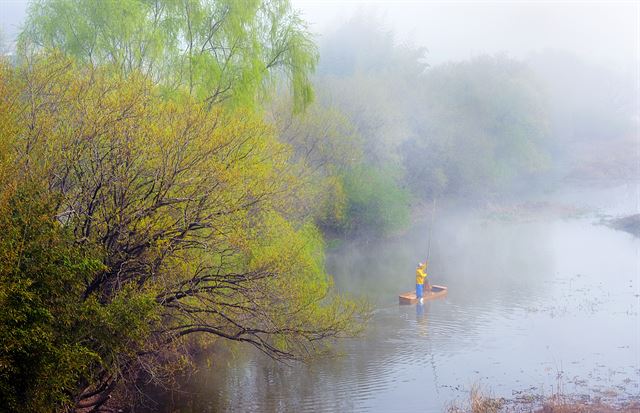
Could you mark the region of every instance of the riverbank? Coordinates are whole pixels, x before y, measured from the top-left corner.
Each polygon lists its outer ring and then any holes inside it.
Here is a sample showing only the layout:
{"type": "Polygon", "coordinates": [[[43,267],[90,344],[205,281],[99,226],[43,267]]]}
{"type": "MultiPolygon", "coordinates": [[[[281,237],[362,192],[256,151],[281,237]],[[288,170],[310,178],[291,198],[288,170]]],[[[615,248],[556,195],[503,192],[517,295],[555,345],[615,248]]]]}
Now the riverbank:
{"type": "Polygon", "coordinates": [[[364,411],[379,412],[393,411],[446,412],[452,401],[458,402],[459,412],[473,412],[468,405],[470,382],[486,385],[500,402],[498,412],[522,412],[567,411],[567,404],[549,404],[551,394],[585,394],[591,397],[575,397],[568,405],[576,411],[633,411],[630,398],[638,396],[640,365],[637,358],[640,337],[637,333],[637,239],[599,223],[602,217],[625,217],[635,212],[635,185],[597,190],[586,188],[539,198],[485,208],[485,202],[467,206],[438,199],[431,248],[431,280],[449,286],[449,296],[421,307],[397,305],[397,293],[413,288],[416,259],[427,252],[432,212],[427,209],[422,219],[400,236],[347,241],[327,253],[327,267],[339,291],[367,296],[376,308],[363,338],[336,342],[333,355],[302,364],[282,365],[241,344],[221,345],[223,353],[199,363],[197,371],[182,381],[180,391],[160,392],[143,412],[285,411],[308,412],[364,411]],[[558,375],[562,376],[563,384],[558,392],[558,375]]]}
{"type": "Polygon", "coordinates": [[[529,394],[518,394],[515,398],[509,399],[495,397],[489,392],[478,385],[473,385],[470,390],[468,399],[462,403],[458,402],[451,404],[447,409],[447,413],[523,413],[527,412],[540,413],[640,413],[640,395],[635,398],[616,399],[585,394],[579,395],[554,394],[550,396],[545,396],[533,393],[529,394]]]}

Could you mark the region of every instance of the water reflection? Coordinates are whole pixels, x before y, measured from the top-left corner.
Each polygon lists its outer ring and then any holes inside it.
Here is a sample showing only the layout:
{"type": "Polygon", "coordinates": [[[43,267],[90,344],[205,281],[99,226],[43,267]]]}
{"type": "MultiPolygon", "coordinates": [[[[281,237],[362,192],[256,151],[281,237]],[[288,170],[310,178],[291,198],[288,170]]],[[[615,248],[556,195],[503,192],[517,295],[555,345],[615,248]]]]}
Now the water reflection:
{"type": "Polygon", "coordinates": [[[329,266],[340,289],[366,293],[377,307],[370,327],[362,338],[340,342],[336,347],[337,356],[302,365],[286,366],[269,360],[244,345],[221,348],[211,369],[205,367],[184,387],[189,393],[174,393],[171,400],[160,400],[166,411],[438,411],[477,381],[490,387],[499,396],[512,397],[512,391],[531,389],[548,394],[561,378],[567,392],[614,392],[619,395],[637,395],[640,369],[640,334],[638,310],[639,241],[628,234],[593,224],[600,209],[577,219],[562,219],[552,216],[523,220],[487,219],[484,214],[456,210],[450,206],[443,209],[433,233],[431,268],[432,282],[450,287],[446,298],[416,306],[397,306],[397,294],[412,289],[415,264],[425,255],[428,227],[420,224],[396,239],[349,243],[329,255],[329,266]]]}

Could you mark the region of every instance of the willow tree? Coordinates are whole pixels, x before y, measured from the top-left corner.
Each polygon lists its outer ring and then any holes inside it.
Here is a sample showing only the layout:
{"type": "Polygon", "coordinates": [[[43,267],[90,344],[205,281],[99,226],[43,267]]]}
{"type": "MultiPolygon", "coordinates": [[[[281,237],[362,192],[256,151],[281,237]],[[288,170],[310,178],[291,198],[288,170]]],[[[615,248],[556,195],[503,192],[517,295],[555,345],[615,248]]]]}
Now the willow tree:
{"type": "Polygon", "coordinates": [[[97,65],[107,63],[115,65],[125,74],[142,73],[162,85],[165,94],[185,91],[210,105],[224,101],[234,105],[253,105],[258,97],[276,81],[286,79],[293,94],[296,110],[305,107],[313,98],[310,77],[317,63],[317,51],[304,22],[292,8],[288,0],[34,0],[30,6],[27,21],[19,42],[22,53],[40,49],[59,49],[82,62],[97,65]]]}
{"type": "MultiPolygon", "coordinates": [[[[72,337],[92,355],[90,363],[74,368],[75,380],[64,381],[65,404],[79,408],[98,408],[120,382],[133,379],[141,372],[151,371],[150,377],[160,377],[166,363],[187,338],[220,338],[247,343],[277,359],[297,359],[319,350],[328,339],[356,332],[360,327],[353,322],[360,315],[366,315],[362,307],[336,294],[324,269],[322,238],[312,223],[291,218],[300,183],[291,166],[292,148],[276,139],[272,129],[252,111],[213,109],[185,94],[178,99],[162,99],[157,87],[140,74],[124,76],[107,68],[76,66],[72,60],[58,56],[36,59],[26,67],[1,71],[0,132],[7,146],[1,157],[0,172],[7,170],[15,187],[29,181],[38,185],[52,204],[39,215],[39,220],[48,217],[80,246],[95,251],[100,263],[86,271],[68,272],[75,289],[66,292],[65,305],[93,309],[88,316],[79,310],[76,318],[54,331],[72,337]],[[78,336],[78,327],[89,324],[95,326],[78,336]]],[[[19,273],[15,282],[29,285],[31,276],[26,270],[19,273]]],[[[0,375],[10,383],[13,377],[0,366],[0,375]]],[[[9,295],[0,282],[0,299],[9,295]]],[[[9,345],[0,334],[0,350],[9,345]]]]}

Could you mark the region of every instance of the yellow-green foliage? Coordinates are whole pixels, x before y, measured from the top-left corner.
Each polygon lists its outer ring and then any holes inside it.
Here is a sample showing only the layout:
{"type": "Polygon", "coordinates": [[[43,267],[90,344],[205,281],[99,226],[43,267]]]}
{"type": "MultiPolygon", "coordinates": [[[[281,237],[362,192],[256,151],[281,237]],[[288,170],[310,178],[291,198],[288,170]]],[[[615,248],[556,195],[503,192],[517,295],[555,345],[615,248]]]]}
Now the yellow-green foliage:
{"type": "Polygon", "coordinates": [[[296,110],[304,108],[314,98],[309,77],[316,67],[317,51],[305,23],[292,8],[288,0],[153,0],[33,0],[30,8],[25,26],[20,36],[20,48],[23,53],[41,49],[58,49],[86,64],[112,64],[122,73],[143,73],[162,86],[163,94],[171,95],[185,92],[210,105],[228,101],[235,107],[253,107],[258,97],[284,73],[291,88],[296,110]]]}
{"type": "MultiPolygon", "coordinates": [[[[101,396],[115,384],[143,370],[157,371],[159,355],[187,336],[202,333],[249,343],[275,358],[300,358],[321,347],[324,340],[358,331],[355,319],[367,310],[333,293],[331,279],[324,273],[321,236],[312,224],[296,218],[294,199],[299,198],[300,178],[292,164],[291,146],[276,140],[272,129],[251,111],[212,109],[187,94],[167,101],[153,84],[140,74],[123,75],[109,67],[85,67],[59,55],[39,56],[26,66],[1,71],[0,87],[7,90],[0,103],[2,142],[9,142],[0,171],[11,171],[11,181],[2,188],[21,188],[29,182],[42,190],[44,196],[30,200],[37,205],[44,201],[49,208],[38,217],[66,235],[66,244],[93,251],[100,260],[100,266],[79,267],[71,260],[74,288],[68,291],[63,286],[65,306],[78,309],[58,331],[62,341],[77,337],[88,357],[78,357],[73,371],[59,381],[59,403],[77,397],[80,404],[96,401],[86,395],[98,389],[101,396]]],[[[18,231],[0,233],[2,243],[20,242],[18,231]]],[[[46,311],[59,311],[57,301],[41,304],[46,311]]],[[[38,322],[50,329],[53,318],[41,317],[38,322]]],[[[50,260],[47,265],[53,275],[60,264],[50,260]]],[[[3,378],[12,380],[11,360],[3,378]]],[[[18,286],[29,274],[18,273],[18,286]]],[[[6,259],[7,271],[14,271],[14,265],[6,259]]],[[[23,328],[21,320],[13,328],[23,328]]]]}
{"type": "Polygon", "coordinates": [[[332,336],[334,331],[353,334],[363,326],[343,317],[330,306],[325,305],[336,299],[334,305],[338,303],[350,312],[356,314],[364,308],[357,308],[364,303],[351,302],[327,295],[334,283],[324,272],[324,244],[321,234],[315,226],[307,224],[297,229],[281,217],[273,215],[268,218],[270,225],[262,229],[259,234],[259,243],[253,247],[248,264],[251,269],[269,268],[282,275],[265,283],[261,287],[270,292],[265,296],[269,300],[263,304],[271,306],[274,313],[274,331],[280,340],[278,345],[289,351],[295,351],[299,353],[311,353],[316,346],[315,341],[325,336],[332,336]],[[297,340],[293,332],[300,334],[309,339],[309,343],[297,340]],[[277,300],[270,299],[277,295],[277,300]]]}
{"type": "Polygon", "coordinates": [[[410,223],[410,212],[409,208],[410,198],[409,192],[398,185],[398,170],[391,167],[384,167],[380,166],[376,168],[365,165],[360,165],[344,173],[343,180],[347,196],[346,203],[346,214],[344,220],[333,223],[335,228],[348,232],[375,232],[385,234],[405,228],[410,223]]]}
{"type": "Polygon", "coordinates": [[[301,167],[299,175],[306,186],[306,195],[298,205],[299,210],[308,215],[314,216],[316,221],[323,229],[343,235],[351,235],[356,232],[384,233],[401,228],[408,223],[408,209],[407,194],[399,186],[399,168],[379,167],[365,167],[369,161],[363,161],[365,149],[370,143],[364,140],[353,123],[347,116],[334,108],[326,108],[316,104],[310,106],[304,114],[294,116],[285,101],[279,100],[273,106],[271,116],[281,140],[291,145],[294,150],[294,157],[301,167]],[[376,169],[384,170],[384,174],[378,173],[376,169]]]}
{"type": "Polygon", "coordinates": [[[105,269],[95,248],[77,245],[68,230],[52,219],[56,200],[35,184],[27,182],[20,183],[17,189],[5,180],[0,192],[0,341],[0,408],[4,411],[26,412],[48,412],[69,404],[84,383],[95,382],[105,367],[114,366],[116,359],[129,356],[143,345],[155,320],[154,316],[158,308],[153,296],[141,292],[122,291],[110,303],[100,303],[95,295],[82,301],[85,281],[105,269]]]}
{"type": "Polygon", "coordinates": [[[341,176],[337,175],[338,176],[331,176],[325,180],[325,189],[323,201],[320,205],[320,213],[318,219],[319,223],[326,226],[339,226],[347,220],[348,216],[348,195],[345,189],[344,182],[341,176]]]}

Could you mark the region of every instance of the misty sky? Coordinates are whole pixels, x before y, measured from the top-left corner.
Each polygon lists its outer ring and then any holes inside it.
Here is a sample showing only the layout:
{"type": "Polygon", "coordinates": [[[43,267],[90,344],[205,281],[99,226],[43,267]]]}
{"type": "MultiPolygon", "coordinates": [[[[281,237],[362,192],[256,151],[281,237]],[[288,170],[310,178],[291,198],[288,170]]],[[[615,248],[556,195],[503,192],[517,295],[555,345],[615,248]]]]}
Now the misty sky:
{"type": "Polygon", "coordinates": [[[0,0],[0,29],[5,37],[9,39],[13,39],[20,25],[24,19],[28,2],[23,0],[0,0]]]}
{"type": "MultiPolygon", "coordinates": [[[[429,51],[428,60],[432,65],[447,60],[457,60],[483,53],[506,52],[513,57],[522,57],[533,51],[552,48],[572,51],[579,55],[597,59],[627,70],[637,70],[640,42],[640,1],[612,2],[557,2],[543,1],[533,2],[511,1],[493,2],[376,1],[334,0],[292,0],[294,5],[312,25],[313,31],[321,33],[342,22],[346,21],[356,12],[375,16],[397,34],[399,41],[427,47],[429,51]]],[[[0,26],[9,39],[13,38],[24,18],[27,1],[22,0],[0,0],[0,26]]]]}
{"type": "Polygon", "coordinates": [[[504,1],[498,2],[467,2],[399,1],[293,0],[294,5],[303,12],[304,17],[312,24],[314,31],[320,32],[347,20],[356,12],[363,12],[377,16],[398,35],[398,40],[429,48],[428,61],[433,64],[448,60],[461,60],[477,54],[504,52],[516,57],[525,56],[532,51],[552,48],[572,51],[577,54],[611,62],[618,66],[624,65],[626,69],[635,69],[638,63],[640,12],[640,2],[551,2],[547,1],[529,2],[504,1]]]}

